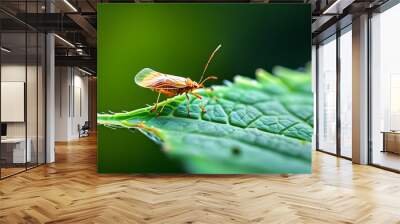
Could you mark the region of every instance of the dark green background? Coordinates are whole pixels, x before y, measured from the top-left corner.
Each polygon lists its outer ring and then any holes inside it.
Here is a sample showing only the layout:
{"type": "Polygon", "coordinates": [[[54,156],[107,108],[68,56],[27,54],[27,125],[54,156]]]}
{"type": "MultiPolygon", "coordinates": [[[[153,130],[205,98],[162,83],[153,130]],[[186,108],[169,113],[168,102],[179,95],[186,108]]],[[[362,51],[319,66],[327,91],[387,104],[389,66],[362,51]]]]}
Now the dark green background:
{"type": "MultiPolygon", "coordinates": [[[[309,5],[299,4],[98,4],[98,112],[117,112],[134,110],[155,102],[157,94],[147,89],[141,88],[134,83],[133,78],[140,69],[148,67],[164,73],[189,77],[193,80],[198,80],[209,55],[220,42],[222,47],[211,64],[208,73],[219,77],[218,83],[225,79],[230,80],[237,74],[254,77],[254,71],[260,67],[270,71],[274,66],[279,65],[295,69],[302,67],[311,60],[311,11],[309,5]]],[[[98,171],[102,173],[172,173],[183,172],[178,162],[172,161],[161,152],[160,147],[139,132],[130,132],[125,129],[112,130],[99,125],[98,130],[98,171]]]]}

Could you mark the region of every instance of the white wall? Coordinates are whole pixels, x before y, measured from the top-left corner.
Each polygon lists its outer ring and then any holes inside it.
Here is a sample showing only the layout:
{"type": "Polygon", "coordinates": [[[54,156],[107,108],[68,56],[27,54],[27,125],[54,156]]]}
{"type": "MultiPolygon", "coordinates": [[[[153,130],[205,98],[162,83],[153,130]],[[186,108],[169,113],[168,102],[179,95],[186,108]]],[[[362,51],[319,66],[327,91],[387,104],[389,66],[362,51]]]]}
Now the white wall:
{"type": "Polygon", "coordinates": [[[88,121],[88,77],[86,76],[76,68],[68,67],[56,67],[56,77],[55,108],[55,141],[68,141],[79,138],[78,125],[83,125],[85,121],[88,121]]]}
{"type": "Polygon", "coordinates": [[[86,120],[87,122],[88,120],[88,77],[86,76],[82,76],[83,73],[78,72],[78,76],[76,73],[77,70],[75,70],[74,81],[73,86],[74,84],[73,100],[74,98],[74,107],[72,110],[73,114],[72,125],[71,135],[75,137],[79,137],[78,127],[77,129],[78,124],[82,126],[86,120]]]}
{"type": "Polygon", "coordinates": [[[55,70],[55,141],[67,141],[68,139],[69,126],[68,124],[69,110],[68,112],[69,105],[68,100],[69,102],[68,89],[70,84],[70,80],[69,71],[67,67],[56,67],[55,70]]]}

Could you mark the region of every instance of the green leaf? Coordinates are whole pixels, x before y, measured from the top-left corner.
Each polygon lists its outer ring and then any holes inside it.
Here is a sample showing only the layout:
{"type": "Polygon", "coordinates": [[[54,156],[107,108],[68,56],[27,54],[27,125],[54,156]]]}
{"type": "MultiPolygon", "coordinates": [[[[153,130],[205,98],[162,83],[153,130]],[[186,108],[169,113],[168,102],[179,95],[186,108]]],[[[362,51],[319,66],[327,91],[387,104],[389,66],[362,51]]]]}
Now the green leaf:
{"type": "Polygon", "coordinates": [[[156,143],[161,144],[165,153],[171,157],[181,160],[188,172],[193,173],[217,173],[221,174],[234,173],[309,173],[311,169],[311,141],[313,130],[313,97],[311,91],[311,80],[309,71],[303,72],[294,71],[280,67],[276,67],[273,75],[261,69],[256,71],[256,80],[241,76],[236,76],[233,83],[228,83],[222,86],[213,86],[213,90],[201,89],[196,91],[204,98],[200,100],[192,96],[190,98],[190,114],[187,113],[185,96],[181,95],[171,98],[159,103],[159,108],[165,105],[164,109],[158,116],[148,107],[124,113],[98,114],[98,124],[114,128],[121,128],[136,129],[150,138],[156,143]],[[203,106],[207,112],[201,111],[203,106]]]}

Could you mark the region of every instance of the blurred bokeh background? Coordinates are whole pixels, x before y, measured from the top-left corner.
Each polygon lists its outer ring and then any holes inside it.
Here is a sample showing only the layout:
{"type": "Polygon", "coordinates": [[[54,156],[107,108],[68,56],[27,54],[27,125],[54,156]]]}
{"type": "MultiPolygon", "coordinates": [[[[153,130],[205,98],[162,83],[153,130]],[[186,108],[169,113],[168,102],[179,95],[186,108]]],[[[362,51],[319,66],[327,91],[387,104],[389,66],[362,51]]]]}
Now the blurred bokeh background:
{"type": "MultiPolygon", "coordinates": [[[[222,47],[209,67],[207,74],[218,76],[219,80],[209,84],[221,84],[224,79],[229,80],[238,74],[254,78],[254,73],[257,68],[263,68],[270,72],[275,65],[296,69],[303,67],[311,60],[311,10],[309,5],[282,4],[143,4],[99,4],[98,12],[98,112],[117,112],[134,110],[156,102],[157,93],[138,86],[132,81],[136,73],[143,68],[148,67],[160,72],[187,77],[197,81],[210,54],[219,43],[222,47]]],[[[102,173],[176,173],[183,172],[181,165],[165,156],[160,147],[139,132],[130,132],[125,129],[112,129],[101,126],[98,129],[98,170],[102,173]]]]}

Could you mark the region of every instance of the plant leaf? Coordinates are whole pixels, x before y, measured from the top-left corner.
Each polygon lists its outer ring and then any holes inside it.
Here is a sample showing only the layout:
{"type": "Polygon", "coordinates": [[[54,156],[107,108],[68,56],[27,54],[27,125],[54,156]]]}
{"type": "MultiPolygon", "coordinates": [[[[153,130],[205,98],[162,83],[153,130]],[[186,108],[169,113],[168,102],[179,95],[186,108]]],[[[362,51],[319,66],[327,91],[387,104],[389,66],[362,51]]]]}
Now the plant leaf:
{"type": "Polygon", "coordinates": [[[313,130],[313,97],[311,91],[311,80],[309,71],[303,72],[294,71],[281,67],[276,67],[273,75],[259,68],[256,72],[256,80],[241,76],[236,76],[233,83],[222,86],[214,86],[212,91],[208,89],[201,89],[196,92],[203,96],[202,100],[190,96],[190,114],[187,113],[185,97],[182,95],[171,98],[159,103],[159,108],[165,105],[163,112],[158,116],[148,107],[124,113],[106,114],[98,114],[98,124],[118,128],[136,129],[143,133],[157,143],[161,144],[166,154],[170,156],[181,160],[188,172],[195,173],[309,173],[311,168],[311,141],[313,130]],[[201,107],[205,107],[206,113],[202,111],[201,107]]]}

